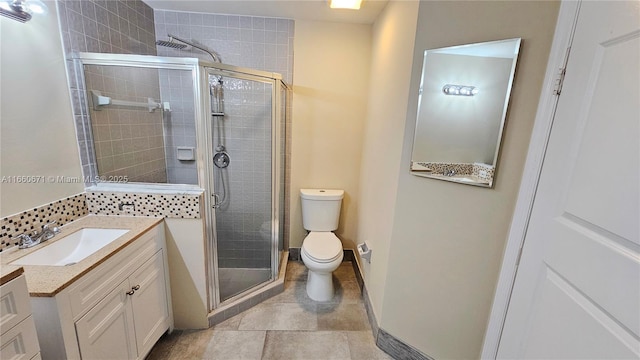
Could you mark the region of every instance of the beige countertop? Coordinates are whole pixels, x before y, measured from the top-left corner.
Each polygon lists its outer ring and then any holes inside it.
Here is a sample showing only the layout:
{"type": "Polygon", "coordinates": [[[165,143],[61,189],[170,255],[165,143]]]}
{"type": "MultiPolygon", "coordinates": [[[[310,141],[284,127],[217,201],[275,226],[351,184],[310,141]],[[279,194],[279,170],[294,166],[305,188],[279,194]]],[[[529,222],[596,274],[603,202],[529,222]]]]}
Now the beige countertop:
{"type": "Polygon", "coordinates": [[[163,221],[163,218],[88,215],[61,227],[61,233],[52,239],[42,244],[26,249],[17,249],[0,253],[0,262],[2,269],[2,280],[4,283],[5,271],[14,272],[23,267],[30,296],[37,297],[52,297],[75,281],[131,243],[151,228],[163,221]],[[14,266],[9,263],[40,249],[82,228],[129,229],[129,231],[104,247],[75,264],[66,266],[50,266],[30,265],[14,266]]]}
{"type": "Polygon", "coordinates": [[[2,264],[2,266],[0,266],[0,285],[3,285],[21,275],[24,271],[23,266],[7,265],[2,264]]]}

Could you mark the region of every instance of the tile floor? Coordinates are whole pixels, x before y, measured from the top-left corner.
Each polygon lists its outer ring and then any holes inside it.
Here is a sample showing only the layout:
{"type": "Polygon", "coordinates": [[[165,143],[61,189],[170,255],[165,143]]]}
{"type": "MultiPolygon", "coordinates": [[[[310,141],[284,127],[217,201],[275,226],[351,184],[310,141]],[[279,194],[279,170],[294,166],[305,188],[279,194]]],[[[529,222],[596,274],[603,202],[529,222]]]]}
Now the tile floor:
{"type": "Polygon", "coordinates": [[[201,330],[176,330],[170,335],[165,334],[159,341],[148,356],[147,360],[182,359],[209,359],[213,360],[254,359],[356,359],[360,360],[391,359],[386,353],[376,347],[367,318],[364,305],[351,262],[344,262],[334,273],[334,284],[336,288],[336,295],[331,302],[316,302],[308,298],[305,287],[307,274],[307,270],[301,262],[290,261],[287,267],[285,291],[274,297],[209,329],[201,330]]]}

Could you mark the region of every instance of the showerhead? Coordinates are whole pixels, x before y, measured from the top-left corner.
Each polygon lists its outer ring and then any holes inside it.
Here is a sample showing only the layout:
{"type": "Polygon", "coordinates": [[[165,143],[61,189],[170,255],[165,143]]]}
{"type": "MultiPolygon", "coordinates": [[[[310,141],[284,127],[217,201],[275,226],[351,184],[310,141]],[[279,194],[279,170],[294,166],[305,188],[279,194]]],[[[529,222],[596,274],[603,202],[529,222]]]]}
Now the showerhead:
{"type": "Polygon", "coordinates": [[[187,47],[187,45],[202,51],[210,55],[213,61],[216,62],[221,63],[220,57],[212,51],[208,49],[193,42],[191,42],[175,36],[171,34],[167,34],[169,41],[160,40],[156,41],[156,44],[162,46],[178,49],[183,49],[187,47]],[[176,41],[180,43],[176,43],[176,41]]]}
{"type": "Polygon", "coordinates": [[[177,49],[183,49],[187,47],[187,45],[174,42],[173,43],[173,38],[169,38],[171,39],[168,41],[162,40],[158,40],[156,41],[156,45],[172,48],[177,49]]]}

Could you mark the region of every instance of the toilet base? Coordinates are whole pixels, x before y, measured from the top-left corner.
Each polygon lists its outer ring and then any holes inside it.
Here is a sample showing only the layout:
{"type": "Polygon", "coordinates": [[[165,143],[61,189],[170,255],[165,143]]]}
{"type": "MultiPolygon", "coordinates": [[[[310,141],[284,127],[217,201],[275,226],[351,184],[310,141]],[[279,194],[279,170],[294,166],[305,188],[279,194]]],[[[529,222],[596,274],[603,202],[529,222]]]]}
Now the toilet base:
{"type": "Polygon", "coordinates": [[[313,300],[322,302],[331,300],[334,296],[334,290],[332,276],[332,272],[326,273],[319,273],[309,270],[308,273],[307,283],[306,285],[307,295],[313,300]]]}

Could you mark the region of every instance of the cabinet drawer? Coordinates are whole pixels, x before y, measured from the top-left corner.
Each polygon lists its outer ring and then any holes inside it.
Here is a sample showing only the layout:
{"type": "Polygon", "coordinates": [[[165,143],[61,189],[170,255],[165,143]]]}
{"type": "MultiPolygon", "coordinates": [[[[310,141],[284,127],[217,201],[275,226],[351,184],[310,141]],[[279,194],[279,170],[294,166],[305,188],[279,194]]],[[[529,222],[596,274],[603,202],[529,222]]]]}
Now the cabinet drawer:
{"type": "Polygon", "coordinates": [[[11,328],[23,320],[31,314],[30,302],[28,292],[25,275],[23,274],[1,286],[0,291],[0,328],[3,332],[11,328]]]}
{"type": "Polygon", "coordinates": [[[138,267],[148,259],[162,247],[158,240],[159,229],[157,225],[128,246],[100,265],[69,287],[69,297],[73,318],[77,320],[85,312],[95,305],[118,285],[123,279],[127,277],[138,267]]]}
{"type": "Polygon", "coordinates": [[[2,346],[0,352],[0,359],[25,360],[33,358],[39,352],[39,348],[33,317],[29,316],[27,318],[9,330],[2,334],[2,346]]]}

